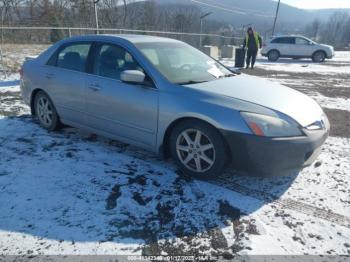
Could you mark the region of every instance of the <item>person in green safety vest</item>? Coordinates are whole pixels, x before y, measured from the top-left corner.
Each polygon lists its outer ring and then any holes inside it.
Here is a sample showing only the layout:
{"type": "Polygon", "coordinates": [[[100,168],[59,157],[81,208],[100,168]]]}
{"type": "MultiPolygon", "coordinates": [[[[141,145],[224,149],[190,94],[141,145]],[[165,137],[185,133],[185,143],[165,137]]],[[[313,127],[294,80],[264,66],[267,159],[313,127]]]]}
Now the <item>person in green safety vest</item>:
{"type": "Polygon", "coordinates": [[[247,34],[244,40],[243,47],[243,48],[247,48],[247,53],[246,66],[247,70],[251,64],[251,69],[253,69],[255,64],[256,59],[259,48],[262,48],[262,39],[258,33],[259,32],[255,32],[252,27],[249,27],[247,31],[247,34]]]}

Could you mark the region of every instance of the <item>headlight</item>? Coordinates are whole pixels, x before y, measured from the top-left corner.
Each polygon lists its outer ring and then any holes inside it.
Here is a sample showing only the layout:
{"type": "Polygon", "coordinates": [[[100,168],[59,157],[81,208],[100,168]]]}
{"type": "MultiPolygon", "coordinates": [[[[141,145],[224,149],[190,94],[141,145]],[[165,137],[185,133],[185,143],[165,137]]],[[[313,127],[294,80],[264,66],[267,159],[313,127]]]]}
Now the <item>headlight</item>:
{"type": "Polygon", "coordinates": [[[258,114],[246,112],[241,112],[241,114],[244,119],[254,134],[258,136],[275,137],[281,137],[300,136],[304,134],[301,131],[296,122],[291,122],[278,118],[265,115],[258,114]]]}

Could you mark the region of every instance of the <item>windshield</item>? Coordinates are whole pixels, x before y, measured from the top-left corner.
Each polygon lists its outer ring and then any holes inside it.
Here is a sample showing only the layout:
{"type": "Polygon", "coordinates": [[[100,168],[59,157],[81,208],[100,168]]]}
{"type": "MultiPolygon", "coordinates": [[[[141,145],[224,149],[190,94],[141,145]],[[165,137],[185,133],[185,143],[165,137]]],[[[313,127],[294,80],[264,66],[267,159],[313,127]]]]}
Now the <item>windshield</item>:
{"type": "Polygon", "coordinates": [[[311,43],[316,44],[318,43],[308,38],[304,37],[304,39],[305,39],[311,43]]]}
{"type": "Polygon", "coordinates": [[[233,75],[230,71],[213,59],[191,46],[180,42],[160,42],[156,43],[139,43],[135,45],[149,60],[170,82],[178,84],[191,84],[211,81],[223,77],[233,75]]]}

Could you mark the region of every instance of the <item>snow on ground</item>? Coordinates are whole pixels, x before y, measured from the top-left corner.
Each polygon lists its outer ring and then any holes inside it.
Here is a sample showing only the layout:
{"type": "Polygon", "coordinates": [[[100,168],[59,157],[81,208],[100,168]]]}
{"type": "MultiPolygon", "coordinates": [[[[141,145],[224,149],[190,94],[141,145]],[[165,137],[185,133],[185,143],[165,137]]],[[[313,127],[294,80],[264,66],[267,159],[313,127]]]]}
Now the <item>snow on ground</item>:
{"type": "MultiPolygon", "coordinates": [[[[218,184],[183,179],[178,176],[172,163],[165,163],[150,155],[137,153],[137,149],[121,144],[95,138],[71,128],[59,133],[48,133],[26,116],[12,118],[1,118],[0,123],[0,153],[2,157],[0,169],[0,198],[4,200],[0,204],[0,251],[4,254],[140,254],[157,249],[169,254],[201,252],[208,254],[227,252],[246,254],[347,254],[350,241],[350,225],[346,227],[293,210],[281,209],[272,202],[262,200],[230,190],[225,183],[218,184]],[[266,246],[268,238],[271,242],[266,246]]],[[[350,164],[349,139],[331,138],[326,146],[321,159],[321,166],[308,168],[297,176],[293,174],[286,177],[265,179],[234,175],[229,180],[249,189],[264,192],[280,199],[292,199],[345,215],[349,215],[349,186],[347,177],[350,164]]]]}
{"type": "Polygon", "coordinates": [[[328,97],[324,96],[319,93],[316,92],[310,95],[310,96],[316,100],[319,104],[326,108],[335,109],[341,110],[350,111],[350,99],[345,98],[341,98],[337,97],[337,98],[328,97]]]}
{"type": "MultiPolygon", "coordinates": [[[[350,254],[350,183],[348,178],[350,167],[350,139],[345,137],[329,137],[317,162],[303,171],[285,176],[270,178],[255,177],[229,169],[222,177],[210,182],[199,181],[179,176],[175,167],[171,161],[163,161],[151,153],[131,146],[101,138],[72,128],[66,128],[59,132],[46,132],[29,115],[29,108],[24,105],[21,99],[18,84],[18,74],[0,81],[0,200],[0,254],[11,255],[62,254],[168,254],[177,255],[210,254],[231,258],[233,254],[322,254],[327,255],[350,254]]],[[[321,85],[327,74],[312,74],[305,85],[303,80],[309,73],[296,78],[286,70],[280,70],[273,80],[310,93],[325,107],[337,107],[348,110],[347,96],[326,97],[321,85]]],[[[339,86],[333,86],[331,91],[349,88],[346,77],[334,76],[339,86]]],[[[347,63],[347,53],[338,57],[347,63]]],[[[266,68],[261,63],[258,68],[266,68]]]]}
{"type": "Polygon", "coordinates": [[[310,59],[293,60],[289,59],[280,59],[276,62],[270,62],[265,58],[259,58],[258,63],[263,66],[265,70],[271,70],[283,72],[294,73],[314,73],[322,75],[333,76],[339,74],[350,74],[350,52],[336,52],[334,58],[328,60],[324,63],[312,63],[310,59]]]}
{"type": "MultiPolygon", "coordinates": [[[[295,88],[305,93],[311,97],[319,103],[322,107],[326,108],[350,111],[350,98],[340,97],[328,97],[323,95],[319,92],[315,91],[315,87],[321,84],[322,85],[325,81],[321,79],[317,79],[307,82],[303,79],[294,79],[288,78],[288,75],[284,76],[285,75],[279,75],[278,74],[279,78],[270,77],[266,79],[268,79],[271,81],[279,83],[290,87],[295,88]]],[[[329,85],[328,89],[333,88],[337,89],[342,88],[349,89],[350,93],[350,80],[345,79],[343,82],[329,85]]],[[[331,81],[334,79],[330,79],[327,81],[331,81]]]]}
{"type": "Polygon", "coordinates": [[[20,93],[19,80],[19,74],[10,74],[6,79],[3,74],[0,78],[0,116],[3,115],[7,116],[10,115],[17,114],[19,115],[27,113],[27,115],[30,111],[28,107],[23,103],[20,93]]]}
{"type": "Polygon", "coordinates": [[[8,72],[13,73],[18,71],[23,63],[25,61],[26,57],[34,57],[38,55],[48,47],[48,45],[44,45],[16,44],[3,44],[1,48],[2,48],[3,62],[8,72]]]}
{"type": "Polygon", "coordinates": [[[332,63],[327,61],[327,65],[323,64],[307,64],[303,61],[291,61],[288,59],[281,59],[280,63],[276,63],[260,60],[261,64],[266,70],[270,70],[286,72],[301,73],[315,73],[323,75],[332,76],[339,74],[350,74],[350,64],[339,65],[335,65],[332,63]]]}

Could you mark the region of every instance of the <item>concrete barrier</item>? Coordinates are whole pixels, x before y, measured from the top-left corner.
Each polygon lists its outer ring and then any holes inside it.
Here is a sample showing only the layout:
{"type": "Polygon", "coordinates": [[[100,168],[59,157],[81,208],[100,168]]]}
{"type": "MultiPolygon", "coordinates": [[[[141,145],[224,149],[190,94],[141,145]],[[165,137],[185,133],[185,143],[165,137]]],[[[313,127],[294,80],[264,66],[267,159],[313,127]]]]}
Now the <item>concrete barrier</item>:
{"type": "Polygon", "coordinates": [[[219,48],[216,46],[203,46],[202,51],[206,54],[217,60],[219,59],[219,48]]]}

